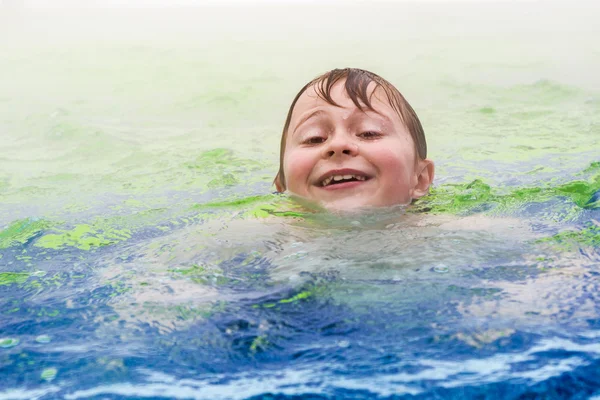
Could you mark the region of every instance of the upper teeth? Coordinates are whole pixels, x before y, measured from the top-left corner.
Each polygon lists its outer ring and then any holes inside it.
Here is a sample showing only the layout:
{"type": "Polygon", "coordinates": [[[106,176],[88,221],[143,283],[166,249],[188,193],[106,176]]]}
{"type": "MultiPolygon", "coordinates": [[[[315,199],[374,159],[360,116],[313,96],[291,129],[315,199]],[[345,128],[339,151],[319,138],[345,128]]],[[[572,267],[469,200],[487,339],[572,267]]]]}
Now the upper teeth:
{"type": "Polygon", "coordinates": [[[324,179],[322,183],[323,186],[326,186],[330,184],[332,180],[335,181],[346,180],[354,178],[355,179],[360,181],[364,181],[367,177],[356,175],[335,175],[324,179]]]}

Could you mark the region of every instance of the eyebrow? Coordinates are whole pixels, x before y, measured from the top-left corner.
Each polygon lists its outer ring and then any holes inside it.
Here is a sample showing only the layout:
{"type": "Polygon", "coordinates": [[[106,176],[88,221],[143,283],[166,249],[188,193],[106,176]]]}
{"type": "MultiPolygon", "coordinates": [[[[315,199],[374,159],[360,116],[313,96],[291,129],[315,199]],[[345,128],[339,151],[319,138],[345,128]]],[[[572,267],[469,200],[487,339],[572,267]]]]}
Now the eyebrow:
{"type": "MultiPolygon", "coordinates": [[[[369,116],[369,118],[373,118],[368,114],[376,114],[379,118],[383,119],[386,124],[394,125],[393,124],[392,120],[386,115],[375,110],[371,110],[367,108],[363,110],[355,109],[348,118],[354,119],[357,114],[361,114],[369,116]]],[[[295,134],[298,128],[309,120],[313,118],[317,118],[324,114],[327,114],[325,110],[318,109],[302,118],[296,126],[292,132],[292,136],[295,134]]]]}
{"type": "Polygon", "coordinates": [[[294,129],[293,133],[292,131],[292,136],[294,135],[298,128],[312,118],[315,118],[327,113],[324,110],[320,109],[309,114],[301,119],[294,129]]]}
{"type": "Polygon", "coordinates": [[[394,125],[394,124],[391,118],[385,114],[377,111],[373,109],[369,109],[365,107],[363,110],[356,109],[348,116],[348,120],[353,122],[359,119],[363,116],[372,119],[377,119],[382,120],[385,125],[390,127],[394,125]]]}
{"type": "Polygon", "coordinates": [[[365,107],[365,109],[361,111],[362,110],[356,110],[352,113],[350,117],[354,117],[358,113],[366,115],[370,118],[376,118],[373,116],[369,114],[374,114],[379,118],[383,119],[387,124],[393,125],[393,121],[386,115],[373,109],[372,110],[365,107]]]}

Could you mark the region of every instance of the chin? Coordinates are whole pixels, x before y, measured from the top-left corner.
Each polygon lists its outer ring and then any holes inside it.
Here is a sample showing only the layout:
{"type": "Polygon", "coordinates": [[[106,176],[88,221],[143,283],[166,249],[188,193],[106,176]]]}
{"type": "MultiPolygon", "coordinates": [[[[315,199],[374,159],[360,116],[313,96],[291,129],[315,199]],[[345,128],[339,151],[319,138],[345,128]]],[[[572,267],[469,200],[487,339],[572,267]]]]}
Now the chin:
{"type": "Polygon", "coordinates": [[[398,206],[406,206],[410,204],[411,200],[402,199],[395,201],[377,201],[373,199],[359,199],[355,197],[348,197],[335,200],[324,201],[320,202],[321,206],[332,211],[364,211],[376,209],[388,208],[398,206]]]}
{"type": "Polygon", "coordinates": [[[325,208],[332,211],[357,211],[379,207],[378,205],[366,199],[358,199],[354,197],[349,197],[331,201],[321,202],[321,205],[325,208]]]}
{"type": "Polygon", "coordinates": [[[410,204],[410,200],[385,201],[367,196],[353,195],[347,196],[343,196],[337,199],[324,199],[313,196],[302,196],[290,191],[289,194],[298,202],[309,208],[319,209],[323,209],[334,212],[360,212],[378,209],[383,209],[398,206],[404,206],[410,204]]]}

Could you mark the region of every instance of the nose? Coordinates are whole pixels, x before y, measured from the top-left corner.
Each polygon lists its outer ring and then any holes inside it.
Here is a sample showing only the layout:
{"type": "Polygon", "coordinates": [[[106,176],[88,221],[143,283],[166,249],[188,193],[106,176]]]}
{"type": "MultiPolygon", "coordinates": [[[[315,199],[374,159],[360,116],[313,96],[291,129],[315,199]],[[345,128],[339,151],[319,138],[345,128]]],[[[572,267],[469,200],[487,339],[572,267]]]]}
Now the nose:
{"type": "Polygon", "coordinates": [[[346,155],[351,157],[358,156],[358,146],[349,138],[344,135],[339,134],[337,135],[333,135],[329,140],[328,145],[324,147],[324,158],[331,158],[337,155],[338,156],[346,155]]]}

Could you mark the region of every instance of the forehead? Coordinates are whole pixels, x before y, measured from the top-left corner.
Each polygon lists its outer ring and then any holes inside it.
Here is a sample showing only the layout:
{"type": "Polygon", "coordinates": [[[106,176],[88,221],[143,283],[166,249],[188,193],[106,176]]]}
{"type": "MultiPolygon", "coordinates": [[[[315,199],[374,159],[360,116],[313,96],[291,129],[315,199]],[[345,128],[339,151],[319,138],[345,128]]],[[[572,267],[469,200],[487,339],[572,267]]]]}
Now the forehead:
{"type": "MultiPolygon", "coordinates": [[[[345,88],[345,80],[341,80],[332,87],[329,93],[333,101],[342,107],[337,107],[322,98],[317,92],[315,85],[308,87],[305,91],[298,99],[292,112],[291,122],[290,126],[294,126],[297,122],[301,120],[303,115],[316,109],[323,108],[327,109],[332,108],[340,110],[344,109],[350,112],[354,112],[357,108],[348,94],[345,88]]],[[[390,105],[386,94],[384,90],[376,85],[374,81],[367,86],[367,94],[370,100],[373,110],[370,109],[358,99],[359,103],[365,112],[374,112],[383,116],[395,123],[402,123],[398,114],[390,105]]]]}

